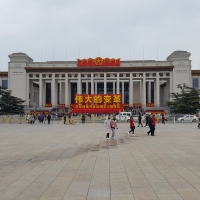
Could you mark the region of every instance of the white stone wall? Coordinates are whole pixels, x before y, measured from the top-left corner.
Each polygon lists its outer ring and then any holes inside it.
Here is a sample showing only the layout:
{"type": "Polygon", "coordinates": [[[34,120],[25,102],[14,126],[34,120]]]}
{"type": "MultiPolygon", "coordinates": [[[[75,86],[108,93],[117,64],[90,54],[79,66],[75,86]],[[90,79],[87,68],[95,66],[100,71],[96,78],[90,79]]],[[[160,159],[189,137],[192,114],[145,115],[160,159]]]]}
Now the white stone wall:
{"type": "Polygon", "coordinates": [[[189,58],[191,54],[189,52],[185,51],[176,51],[171,54],[171,55],[167,57],[167,60],[172,62],[173,67],[174,65],[173,73],[172,78],[173,76],[173,92],[180,92],[178,88],[177,87],[178,84],[182,84],[184,83],[188,85],[190,87],[192,86],[191,71],[191,62],[189,59],[189,58]]]}
{"type": "Polygon", "coordinates": [[[9,90],[13,91],[12,92],[12,95],[22,99],[22,100],[26,100],[26,92],[27,90],[26,85],[27,87],[26,80],[26,70],[24,68],[26,67],[26,63],[19,63],[21,64],[15,63],[9,63],[9,85],[9,90]]]}

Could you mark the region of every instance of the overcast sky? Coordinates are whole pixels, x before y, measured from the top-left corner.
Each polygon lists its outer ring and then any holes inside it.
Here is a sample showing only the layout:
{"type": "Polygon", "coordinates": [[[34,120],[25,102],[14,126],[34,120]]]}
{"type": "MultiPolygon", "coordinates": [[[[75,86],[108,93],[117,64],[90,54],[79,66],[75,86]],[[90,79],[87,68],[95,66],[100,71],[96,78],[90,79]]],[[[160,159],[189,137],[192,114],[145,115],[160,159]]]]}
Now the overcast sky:
{"type": "Polygon", "coordinates": [[[35,62],[58,61],[74,61],[78,58],[94,58],[97,56],[115,58],[121,58],[121,60],[142,60],[144,56],[144,60],[165,60],[173,51],[180,50],[184,50],[191,53],[192,69],[200,69],[200,0],[0,0],[0,53],[1,71],[7,71],[9,59],[7,55],[17,52],[23,52],[30,56],[35,62]]]}

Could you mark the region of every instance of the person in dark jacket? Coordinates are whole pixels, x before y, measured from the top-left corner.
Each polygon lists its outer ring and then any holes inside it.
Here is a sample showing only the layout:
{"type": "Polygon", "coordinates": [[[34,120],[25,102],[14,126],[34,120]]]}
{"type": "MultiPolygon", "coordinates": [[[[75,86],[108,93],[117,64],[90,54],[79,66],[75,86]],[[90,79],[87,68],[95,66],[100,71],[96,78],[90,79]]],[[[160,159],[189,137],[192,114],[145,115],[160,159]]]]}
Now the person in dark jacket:
{"type": "Polygon", "coordinates": [[[47,117],[48,123],[49,124],[50,124],[51,116],[49,113],[47,117]]]}
{"type": "Polygon", "coordinates": [[[152,115],[149,115],[148,120],[148,124],[150,129],[147,133],[149,136],[150,131],[152,134],[153,128],[153,124],[152,115]]]}
{"type": "Polygon", "coordinates": [[[132,131],[132,135],[135,136],[134,132],[135,128],[133,116],[131,116],[130,119],[130,129],[132,129],[128,132],[128,136],[132,131]]]}
{"type": "Polygon", "coordinates": [[[152,117],[152,124],[153,128],[152,126],[151,136],[155,136],[154,135],[156,124],[156,119],[154,114],[152,117]]]}
{"type": "Polygon", "coordinates": [[[146,123],[145,127],[149,126],[148,125],[148,121],[149,115],[147,114],[145,119],[146,123]]]}
{"type": "Polygon", "coordinates": [[[143,125],[141,121],[142,121],[142,117],[141,113],[139,113],[138,120],[138,128],[141,124],[141,127],[143,127],[143,125]]]}
{"type": "Polygon", "coordinates": [[[162,124],[166,125],[165,124],[165,117],[163,113],[162,114],[162,118],[161,116],[162,120],[162,124]]]}
{"type": "Polygon", "coordinates": [[[83,113],[81,119],[82,120],[82,124],[86,123],[85,122],[85,115],[83,113]]]}
{"type": "Polygon", "coordinates": [[[64,115],[64,124],[66,124],[66,115],[64,115]]]}

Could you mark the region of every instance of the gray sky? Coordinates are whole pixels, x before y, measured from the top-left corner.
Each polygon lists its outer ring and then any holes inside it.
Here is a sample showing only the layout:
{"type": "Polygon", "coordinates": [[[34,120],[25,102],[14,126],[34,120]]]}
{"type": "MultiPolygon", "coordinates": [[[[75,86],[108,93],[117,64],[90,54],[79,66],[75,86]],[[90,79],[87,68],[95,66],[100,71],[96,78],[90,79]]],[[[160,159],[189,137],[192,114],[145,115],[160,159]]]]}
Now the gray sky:
{"type": "Polygon", "coordinates": [[[200,69],[200,0],[97,0],[1,0],[0,3],[0,53],[1,71],[7,71],[9,59],[8,55],[15,52],[23,52],[29,55],[36,62],[58,60],[63,61],[67,60],[74,61],[78,58],[94,58],[97,56],[115,58],[119,57],[122,60],[143,60],[143,46],[144,48],[144,59],[155,60],[166,60],[167,56],[176,50],[183,50],[191,52],[192,69],[200,69]]]}

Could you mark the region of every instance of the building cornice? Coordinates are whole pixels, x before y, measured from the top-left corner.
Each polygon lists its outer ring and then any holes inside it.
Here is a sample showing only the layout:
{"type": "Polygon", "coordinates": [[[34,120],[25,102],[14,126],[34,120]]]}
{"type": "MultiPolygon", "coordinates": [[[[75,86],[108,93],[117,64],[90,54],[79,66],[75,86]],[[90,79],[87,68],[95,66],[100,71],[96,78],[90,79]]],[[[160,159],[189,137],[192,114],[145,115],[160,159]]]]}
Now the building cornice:
{"type": "Polygon", "coordinates": [[[41,72],[39,73],[46,72],[53,72],[51,73],[60,72],[91,72],[89,73],[94,72],[152,72],[169,71],[173,71],[174,66],[161,66],[163,67],[158,66],[148,67],[149,66],[145,66],[143,67],[47,67],[49,68],[43,67],[39,67],[41,68],[35,67],[26,67],[25,69],[28,73],[33,72],[41,72]]]}

